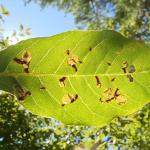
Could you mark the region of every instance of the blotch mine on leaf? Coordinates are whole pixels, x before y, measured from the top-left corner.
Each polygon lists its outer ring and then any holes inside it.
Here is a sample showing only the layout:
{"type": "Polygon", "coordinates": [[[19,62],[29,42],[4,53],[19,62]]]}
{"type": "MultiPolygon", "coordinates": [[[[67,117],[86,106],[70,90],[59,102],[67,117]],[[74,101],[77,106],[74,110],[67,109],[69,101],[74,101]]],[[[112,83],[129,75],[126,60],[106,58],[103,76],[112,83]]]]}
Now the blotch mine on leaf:
{"type": "Polygon", "coordinates": [[[76,67],[77,63],[80,63],[81,65],[82,61],[77,57],[79,56],[73,55],[69,53],[68,61],[67,61],[70,66],[75,70],[76,73],[77,71],[77,65],[76,67]]]}
{"type": "Polygon", "coordinates": [[[41,86],[40,89],[41,90],[46,90],[46,87],[45,86],[41,86]]]}
{"type": "Polygon", "coordinates": [[[114,98],[114,92],[112,88],[109,88],[105,90],[103,94],[102,99],[103,102],[107,102],[107,103],[112,101],[114,98]]]}
{"type": "Polygon", "coordinates": [[[100,98],[100,102],[103,103],[108,103],[114,100],[118,103],[116,104],[122,105],[120,104],[125,104],[126,102],[126,98],[122,95],[120,93],[118,88],[115,89],[115,90],[111,88],[109,88],[105,90],[102,96],[102,98],[100,98]]]}
{"type": "Polygon", "coordinates": [[[126,100],[125,96],[122,95],[118,95],[115,100],[116,100],[117,104],[121,105],[125,104],[127,100],[126,100]]]}
{"type": "Polygon", "coordinates": [[[111,66],[111,63],[109,62],[107,62],[108,66],[111,66]]]}
{"type": "Polygon", "coordinates": [[[64,106],[68,104],[70,104],[77,100],[78,98],[78,94],[73,95],[71,94],[65,94],[62,99],[62,106],[64,106]]]}
{"type": "Polygon", "coordinates": [[[97,87],[100,88],[101,87],[101,83],[99,77],[97,76],[95,76],[97,87]]]}
{"type": "Polygon", "coordinates": [[[31,55],[31,53],[26,51],[27,52],[24,52],[21,59],[17,58],[12,59],[16,62],[16,63],[21,64],[25,73],[29,73],[29,65],[32,58],[31,55]]]}
{"type": "Polygon", "coordinates": [[[65,80],[68,78],[64,76],[65,77],[63,77],[59,79],[59,83],[60,87],[65,87],[65,80]]]}
{"type": "Polygon", "coordinates": [[[20,64],[24,64],[26,62],[24,62],[20,59],[16,58],[12,59],[17,63],[20,64]]]}
{"type": "Polygon", "coordinates": [[[27,51],[22,55],[22,59],[25,63],[26,62],[27,65],[31,60],[32,59],[31,54],[31,53],[27,51]]]}
{"type": "Polygon", "coordinates": [[[29,91],[25,91],[25,90],[20,87],[22,86],[15,85],[14,88],[14,92],[18,100],[21,101],[25,100],[26,97],[31,95],[31,92],[29,91]]]}
{"type": "Polygon", "coordinates": [[[128,63],[126,60],[124,63],[123,61],[122,68],[123,72],[126,73],[127,73],[128,63]]]}

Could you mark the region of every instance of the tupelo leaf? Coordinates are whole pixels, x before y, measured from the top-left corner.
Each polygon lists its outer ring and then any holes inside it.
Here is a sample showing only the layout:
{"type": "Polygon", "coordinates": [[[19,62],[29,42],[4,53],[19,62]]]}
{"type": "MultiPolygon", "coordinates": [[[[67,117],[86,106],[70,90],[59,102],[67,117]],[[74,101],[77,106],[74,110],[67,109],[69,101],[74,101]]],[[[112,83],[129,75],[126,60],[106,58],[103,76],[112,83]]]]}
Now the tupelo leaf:
{"type": "Polygon", "coordinates": [[[15,95],[20,103],[28,110],[35,114],[47,117],[52,117],[66,124],[88,125],[101,126],[110,122],[114,117],[126,115],[133,113],[150,101],[150,48],[142,42],[130,40],[116,32],[108,30],[100,31],[92,31],[70,31],[50,37],[36,38],[25,40],[0,52],[0,89],[7,91],[15,95]]]}

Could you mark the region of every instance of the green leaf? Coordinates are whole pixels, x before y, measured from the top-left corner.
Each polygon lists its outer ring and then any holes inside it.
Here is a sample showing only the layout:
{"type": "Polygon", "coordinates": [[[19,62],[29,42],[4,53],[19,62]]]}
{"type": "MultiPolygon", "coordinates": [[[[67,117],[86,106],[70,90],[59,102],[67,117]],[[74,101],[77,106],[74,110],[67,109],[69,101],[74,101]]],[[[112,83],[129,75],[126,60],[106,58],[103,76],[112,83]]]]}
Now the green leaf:
{"type": "Polygon", "coordinates": [[[2,5],[1,4],[1,8],[2,14],[3,14],[7,16],[10,16],[9,10],[8,12],[5,7],[2,5]]]}
{"type": "Polygon", "coordinates": [[[22,32],[24,28],[22,24],[19,25],[19,30],[22,32]]]}
{"type": "Polygon", "coordinates": [[[47,117],[52,117],[65,123],[68,124],[93,125],[100,126],[110,122],[116,116],[128,115],[135,112],[144,105],[149,102],[150,98],[150,48],[142,42],[130,40],[115,32],[105,30],[107,31],[70,31],[51,37],[35,38],[23,41],[0,52],[0,89],[10,92],[16,96],[21,104],[28,110],[35,114],[47,117]]]}

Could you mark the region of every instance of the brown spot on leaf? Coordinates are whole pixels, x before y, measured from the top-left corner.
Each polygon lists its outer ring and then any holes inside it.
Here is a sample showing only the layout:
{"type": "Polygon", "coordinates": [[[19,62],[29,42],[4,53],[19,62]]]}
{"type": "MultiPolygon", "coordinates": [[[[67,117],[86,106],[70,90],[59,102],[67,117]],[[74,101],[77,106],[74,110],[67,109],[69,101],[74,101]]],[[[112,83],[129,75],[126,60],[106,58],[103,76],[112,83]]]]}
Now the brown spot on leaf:
{"type": "Polygon", "coordinates": [[[70,51],[68,50],[66,50],[66,54],[69,55],[70,55],[70,51]]]}
{"type": "Polygon", "coordinates": [[[22,58],[18,59],[20,58],[14,58],[13,60],[17,63],[22,65],[23,67],[23,69],[25,73],[29,73],[29,65],[32,58],[31,55],[31,53],[26,51],[22,56],[22,58]]]}
{"type": "Polygon", "coordinates": [[[77,72],[77,68],[76,65],[72,65],[73,69],[74,67],[75,72],[77,72]]]}
{"type": "Polygon", "coordinates": [[[81,65],[82,61],[77,57],[79,56],[73,55],[70,54],[68,58],[68,61],[67,61],[70,66],[75,70],[76,73],[77,71],[77,65],[76,67],[77,63],[80,63],[81,65]]]}
{"type": "Polygon", "coordinates": [[[97,87],[100,88],[101,87],[101,83],[99,77],[97,76],[95,76],[97,87]]]}
{"type": "Polygon", "coordinates": [[[127,78],[129,79],[129,82],[133,82],[133,78],[131,74],[127,74],[127,78]]]}
{"type": "Polygon", "coordinates": [[[109,62],[107,62],[108,66],[111,66],[111,63],[109,62]]]}
{"type": "Polygon", "coordinates": [[[25,100],[26,97],[31,95],[31,92],[29,91],[23,91],[19,93],[18,92],[17,98],[20,102],[21,101],[25,100]]]}
{"type": "Polygon", "coordinates": [[[111,80],[112,82],[116,80],[116,78],[114,76],[111,80]]]}
{"type": "Polygon", "coordinates": [[[114,92],[112,88],[109,88],[104,91],[104,92],[102,101],[107,102],[107,103],[112,101],[114,98],[114,92]]]}
{"type": "Polygon", "coordinates": [[[44,86],[40,87],[40,90],[46,90],[46,88],[47,87],[44,86]]]}
{"type": "Polygon", "coordinates": [[[32,59],[31,54],[30,52],[26,51],[22,56],[22,61],[26,62],[27,65],[31,60],[32,59]]]}
{"type": "Polygon", "coordinates": [[[59,81],[60,87],[64,87],[65,85],[65,81],[67,78],[68,77],[63,77],[59,79],[59,81]]]}
{"type": "Polygon", "coordinates": [[[117,104],[122,105],[126,103],[126,98],[122,95],[118,95],[116,98],[116,100],[117,104]]]}
{"type": "Polygon", "coordinates": [[[111,88],[109,88],[105,90],[102,96],[102,98],[100,98],[100,102],[103,103],[108,103],[114,100],[118,103],[116,104],[122,105],[120,104],[125,104],[126,100],[126,98],[122,95],[120,93],[118,88],[115,89],[115,90],[111,88]]]}
{"type": "Polygon", "coordinates": [[[78,94],[73,95],[71,94],[65,94],[63,98],[62,99],[62,105],[60,106],[66,106],[64,105],[70,104],[77,100],[78,98],[78,94]]]}
{"type": "Polygon", "coordinates": [[[26,62],[24,62],[20,59],[16,58],[12,59],[17,63],[20,64],[24,64],[26,62]]]}
{"type": "Polygon", "coordinates": [[[123,61],[122,68],[123,72],[126,73],[127,73],[128,64],[126,60],[124,63],[123,61]]]}
{"type": "Polygon", "coordinates": [[[89,51],[92,51],[92,47],[91,48],[90,46],[89,51]]]}

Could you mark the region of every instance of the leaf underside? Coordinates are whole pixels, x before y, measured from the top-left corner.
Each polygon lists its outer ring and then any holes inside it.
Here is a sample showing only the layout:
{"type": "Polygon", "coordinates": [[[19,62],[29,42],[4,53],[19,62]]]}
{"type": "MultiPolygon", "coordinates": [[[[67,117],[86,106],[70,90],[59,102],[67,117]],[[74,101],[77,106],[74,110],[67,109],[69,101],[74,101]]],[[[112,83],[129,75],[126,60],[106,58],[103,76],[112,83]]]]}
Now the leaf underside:
{"type": "Polygon", "coordinates": [[[0,52],[0,89],[7,91],[15,95],[20,103],[28,110],[35,114],[47,117],[52,117],[66,124],[88,125],[101,126],[108,123],[113,118],[117,116],[128,115],[135,112],[144,105],[149,102],[150,98],[150,48],[143,43],[127,39],[118,33],[113,31],[71,31],[50,37],[39,38],[35,38],[23,41],[0,52]]]}

